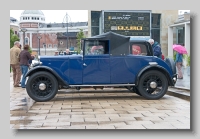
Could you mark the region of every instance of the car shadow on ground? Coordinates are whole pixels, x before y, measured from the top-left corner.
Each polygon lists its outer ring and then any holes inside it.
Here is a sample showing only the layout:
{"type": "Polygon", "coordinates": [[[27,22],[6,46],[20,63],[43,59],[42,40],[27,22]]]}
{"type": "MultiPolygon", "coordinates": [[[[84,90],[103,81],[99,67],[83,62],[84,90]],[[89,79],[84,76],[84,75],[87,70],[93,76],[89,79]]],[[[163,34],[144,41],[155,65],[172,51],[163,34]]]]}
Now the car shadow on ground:
{"type": "MultiPolygon", "coordinates": [[[[143,97],[138,95],[135,93],[133,93],[128,90],[93,90],[84,90],[80,91],[76,90],[59,90],[57,94],[51,101],[78,101],[76,100],[83,101],[88,101],[99,100],[97,101],[106,100],[106,101],[113,100],[125,100],[123,101],[130,100],[144,100],[151,101],[153,100],[148,100],[143,97]]],[[[169,98],[164,96],[164,97],[158,100],[164,100],[169,98]]],[[[156,101],[155,99],[154,101],[156,101]]]]}

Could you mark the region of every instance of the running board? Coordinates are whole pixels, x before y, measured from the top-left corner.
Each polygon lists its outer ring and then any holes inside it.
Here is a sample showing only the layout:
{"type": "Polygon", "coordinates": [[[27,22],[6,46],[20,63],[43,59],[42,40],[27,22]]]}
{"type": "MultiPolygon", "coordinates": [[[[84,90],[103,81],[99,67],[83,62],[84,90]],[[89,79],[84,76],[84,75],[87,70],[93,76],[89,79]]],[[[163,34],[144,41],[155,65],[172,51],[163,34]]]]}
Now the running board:
{"type": "Polygon", "coordinates": [[[71,87],[87,87],[100,86],[135,86],[135,84],[106,84],[96,85],[92,84],[94,85],[90,84],[92,85],[68,85],[71,87]]]}

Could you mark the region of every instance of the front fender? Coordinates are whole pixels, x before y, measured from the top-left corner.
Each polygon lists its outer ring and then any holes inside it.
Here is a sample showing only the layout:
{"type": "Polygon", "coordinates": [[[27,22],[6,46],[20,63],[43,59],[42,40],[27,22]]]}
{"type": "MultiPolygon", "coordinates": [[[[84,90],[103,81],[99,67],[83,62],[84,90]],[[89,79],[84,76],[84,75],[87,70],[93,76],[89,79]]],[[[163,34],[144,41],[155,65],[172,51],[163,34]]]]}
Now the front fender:
{"type": "Polygon", "coordinates": [[[171,76],[170,75],[168,71],[167,73],[167,70],[161,66],[157,65],[151,66],[153,65],[150,65],[144,68],[138,73],[136,81],[136,87],[139,83],[140,78],[143,74],[144,73],[151,70],[156,70],[160,71],[165,74],[166,77],[168,81],[168,84],[174,86],[174,83],[171,76]]]}
{"type": "Polygon", "coordinates": [[[59,81],[64,85],[68,86],[68,83],[65,82],[54,70],[46,66],[38,66],[36,67],[35,67],[29,70],[25,76],[26,77],[30,76],[36,72],[41,71],[45,71],[50,73],[54,75],[58,81],[59,81]]]}

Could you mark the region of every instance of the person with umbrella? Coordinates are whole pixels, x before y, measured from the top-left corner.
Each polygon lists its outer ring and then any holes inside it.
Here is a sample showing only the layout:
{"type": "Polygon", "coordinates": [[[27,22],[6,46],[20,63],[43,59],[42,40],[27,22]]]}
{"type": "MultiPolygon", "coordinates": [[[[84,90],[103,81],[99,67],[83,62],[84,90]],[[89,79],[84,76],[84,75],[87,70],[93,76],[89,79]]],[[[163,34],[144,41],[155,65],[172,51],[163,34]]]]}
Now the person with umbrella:
{"type": "Polygon", "coordinates": [[[176,66],[178,70],[178,79],[183,79],[183,75],[181,70],[183,65],[182,66],[183,60],[183,54],[182,54],[178,52],[176,54],[176,59],[175,60],[176,66]]]}
{"type": "Polygon", "coordinates": [[[182,69],[181,71],[183,64],[183,54],[187,54],[187,50],[185,49],[186,48],[181,45],[173,45],[173,51],[174,49],[177,53],[176,54],[176,59],[175,60],[176,66],[178,70],[178,79],[183,79],[183,78],[182,69]]]}

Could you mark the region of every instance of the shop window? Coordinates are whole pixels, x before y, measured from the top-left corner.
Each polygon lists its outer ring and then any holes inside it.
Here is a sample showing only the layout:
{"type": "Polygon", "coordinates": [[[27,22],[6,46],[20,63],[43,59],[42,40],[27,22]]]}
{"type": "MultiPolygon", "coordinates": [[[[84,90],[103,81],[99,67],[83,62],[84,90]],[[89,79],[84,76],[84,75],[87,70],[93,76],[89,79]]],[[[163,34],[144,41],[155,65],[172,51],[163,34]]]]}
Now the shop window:
{"type": "Polygon", "coordinates": [[[151,24],[152,22],[152,28],[160,28],[160,22],[161,14],[152,14],[152,19],[151,24]]]}
{"type": "Polygon", "coordinates": [[[52,44],[49,44],[49,48],[52,48],[52,44]]]}
{"type": "Polygon", "coordinates": [[[27,36],[25,39],[25,45],[29,45],[29,38],[27,36]]]}
{"type": "Polygon", "coordinates": [[[155,39],[153,40],[156,41],[159,43],[160,43],[160,29],[152,29],[151,32],[151,38],[155,39]]]}
{"type": "Polygon", "coordinates": [[[46,46],[46,44],[43,44],[43,48],[47,47],[46,46]]]}
{"type": "Polygon", "coordinates": [[[54,44],[54,48],[57,48],[57,44],[54,44]]]}

